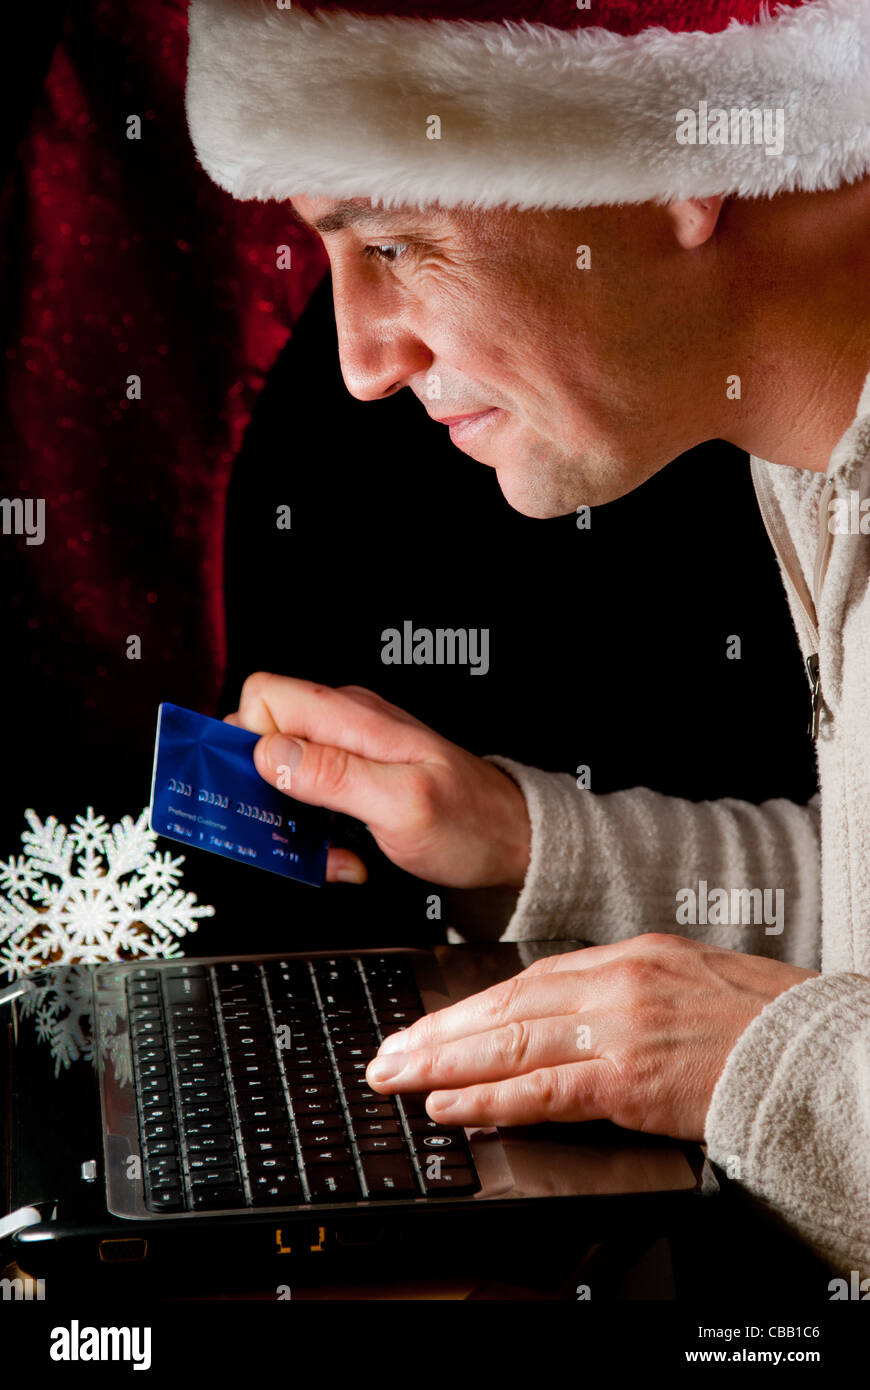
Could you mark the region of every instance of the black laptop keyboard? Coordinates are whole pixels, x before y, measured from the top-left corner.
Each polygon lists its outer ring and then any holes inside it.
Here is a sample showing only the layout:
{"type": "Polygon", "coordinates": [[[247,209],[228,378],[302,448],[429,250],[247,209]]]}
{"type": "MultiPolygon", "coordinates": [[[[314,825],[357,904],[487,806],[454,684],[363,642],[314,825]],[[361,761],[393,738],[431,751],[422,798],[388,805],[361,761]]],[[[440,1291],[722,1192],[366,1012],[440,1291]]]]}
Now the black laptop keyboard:
{"type": "Polygon", "coordinates": [[[384,1036],[406,1026],[425,1012],[408,961],[386,955],[224,963],[136,969],[127,976],[127,995],[147,1207],[155,1211],[175,1212],[473,1194],[479,1187],[464,1130],[442,1126],[426,1115],[424,1093],[383,1096],[368,1089],[364,1073],[384,1036]]]}

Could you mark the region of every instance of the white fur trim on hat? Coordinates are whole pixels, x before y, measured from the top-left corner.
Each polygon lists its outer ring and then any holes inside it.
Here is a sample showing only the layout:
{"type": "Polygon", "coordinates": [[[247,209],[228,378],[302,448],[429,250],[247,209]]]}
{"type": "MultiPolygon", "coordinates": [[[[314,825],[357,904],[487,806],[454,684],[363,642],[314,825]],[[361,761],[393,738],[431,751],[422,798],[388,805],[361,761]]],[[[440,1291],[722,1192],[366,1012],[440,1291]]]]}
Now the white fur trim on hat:
{"type": "Polygon", "coordinates": [[[574,207],[715,195],[763,196],[781,191],[831,189],[870,172],[870,0],[819,0],[716,33],[673,33],[656,26],[628,38],[594,27],[565,32],[541,25],[362,17],[340,11],[305,13],[261,0],[191,0],[187,109],[190,132],[200,162],[216,183],[239,199],[284,199],[299,194],[369,198],[388,203],[574,207]],[[763,117],[741,118],[740,111],[770,112],[765,141],[763,117]],[[679,143],[693,133],[687,112],[696,112],[695,143],[679,143]],[[723,126],[719,111],[739,113],[723,126]]]}

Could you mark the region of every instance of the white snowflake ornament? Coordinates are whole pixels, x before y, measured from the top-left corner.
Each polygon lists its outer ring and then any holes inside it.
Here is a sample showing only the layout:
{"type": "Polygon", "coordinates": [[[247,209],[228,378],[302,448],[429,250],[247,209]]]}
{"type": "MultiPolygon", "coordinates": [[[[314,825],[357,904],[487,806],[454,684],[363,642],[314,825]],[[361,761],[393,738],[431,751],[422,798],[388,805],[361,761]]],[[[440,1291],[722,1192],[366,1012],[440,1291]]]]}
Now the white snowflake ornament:
{"type": "Polygon", "coordinates": [[[149,828],[147,807],[135,823],[129,815],[111,827],[89,807],[85,815],[77,816],[70,830],[51,816],[43,825],[32,809],[24,813],[30,829],[21,835],[25,854],[0,864],[0,970],[11,980],[53,963],[82,964],[129,958],[174,958],[182,953],[177,939],[197,930],[199,918],[215,915],[213,906],[197,905],[196,896],[177,887],[185,857],[155,852],[156,834],[149,828]]]}

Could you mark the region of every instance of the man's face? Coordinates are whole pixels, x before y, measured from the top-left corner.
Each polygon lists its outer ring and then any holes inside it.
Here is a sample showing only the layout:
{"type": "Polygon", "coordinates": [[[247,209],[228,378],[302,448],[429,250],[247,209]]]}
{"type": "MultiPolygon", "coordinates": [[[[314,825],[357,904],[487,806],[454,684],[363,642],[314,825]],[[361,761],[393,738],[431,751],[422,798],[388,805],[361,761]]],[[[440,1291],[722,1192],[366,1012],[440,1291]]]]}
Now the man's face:
{"type": "Polygon", "coordinates": [[[665,209],[653,206],[546,212],[372,208],[366,200],[296,197],[294,209],[322,235],[331,263],[342,372],[349,391],[358,399],[374,401],[408,385],[432,417],[447,424],[453,443],[473,459],[493,467],[510,506],[531,517],[556,516],[622,496],[686,449],[716,434],[718,400],[724,398],[725,367],[718,357],[715,251],[707,246],[687,253],[676,244],[665,209]],[[578,267],[584,245],[590,247],[590,268],[578,267]]]}

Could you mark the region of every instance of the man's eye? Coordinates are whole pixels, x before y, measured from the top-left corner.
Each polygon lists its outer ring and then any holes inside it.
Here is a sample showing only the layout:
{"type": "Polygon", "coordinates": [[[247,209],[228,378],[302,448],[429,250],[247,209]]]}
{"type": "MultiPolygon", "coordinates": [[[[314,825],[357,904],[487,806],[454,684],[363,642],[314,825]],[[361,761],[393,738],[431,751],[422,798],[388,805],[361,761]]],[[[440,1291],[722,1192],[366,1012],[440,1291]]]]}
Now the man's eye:
{"type": "Polygon", "coordinates": [[[395,263],[408,248],[409,243],[394,243],[390,244],[377,244],[367,245],[363,248],[363,252],[366,257],[388,263],[395,263]]]}

